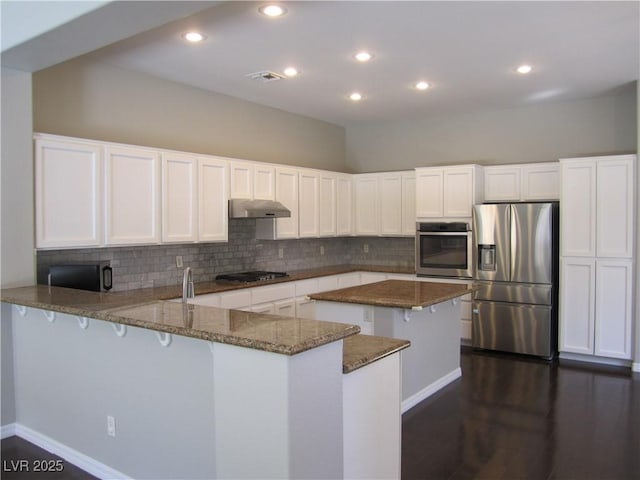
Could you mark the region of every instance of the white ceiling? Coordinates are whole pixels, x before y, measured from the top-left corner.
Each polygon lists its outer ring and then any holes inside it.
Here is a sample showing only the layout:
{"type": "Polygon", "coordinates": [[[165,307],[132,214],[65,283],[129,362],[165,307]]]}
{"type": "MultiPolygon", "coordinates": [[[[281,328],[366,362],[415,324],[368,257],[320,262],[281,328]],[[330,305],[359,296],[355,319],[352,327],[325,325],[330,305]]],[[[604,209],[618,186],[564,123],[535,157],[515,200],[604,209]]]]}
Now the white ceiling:
{"type": "MultiPolygon", "coordinates": [[[[639,78],[640,3],[635,1],[617,2],[548,2],[322,1],[284,1],[289,13],[280,19],[269,19],[257,13],[262,2],[233,1],[220,3],[195,15],[161,26],[93,52],[95,59],[197,87],[342,125],[349,123],[516,107],[543,102],[598,96],[639,78]],[[266,83],[248,79],[245,75],[262,70],[281,71],[290,64],[301,70],[299,77],[266,83]],[[182,32],[195,27],[208,36],[204,43],[189,46],[181,37],[182,32]],[[351,56],[360,49],[370,50],[376,57],[366,65],[356,62],[351,56]],[[411,85],[420,78],[433,84],[433,88],[419,93],[411,85]],[[535,70],[526,77],[513,71],[521,63],[530,63],[535,70]],[[356,104],[346,96],[356,89],[366,97],[356,104]]],[[[158,2],[160,8],[171,2],[158,2]]]]}

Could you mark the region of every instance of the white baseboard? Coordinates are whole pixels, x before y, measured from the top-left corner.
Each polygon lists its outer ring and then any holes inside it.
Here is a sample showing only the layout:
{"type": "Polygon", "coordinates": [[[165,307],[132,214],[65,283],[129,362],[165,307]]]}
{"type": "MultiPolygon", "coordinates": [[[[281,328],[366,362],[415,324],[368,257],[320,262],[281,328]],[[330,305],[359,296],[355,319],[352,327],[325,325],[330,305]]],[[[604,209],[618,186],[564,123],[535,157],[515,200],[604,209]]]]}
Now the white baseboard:
{"type": "Polygon", "coordinates": [[[422,401],[457,379],[461,377],[462,373],[461,368],[459,367],[433,382],[421,390],[402,401],[401,409],[401,413],[404,413],[422,401]]]}
{"type": "Polygon", "coordinates": [[[4,433],[5,427],[15,435],[49,452],[62,458],[68,462],[92,475],[102,479],[129,479],[132,478],[92,458],[49,437],[18,423],[2,426],[2,434],[4,439],[4,433]]]}
{"type": "Polygon", "coordinates": [[[597,364],[606,365],[617,366],[629,368],[634,368],[630,360],[617,359],[613,358],[605,357],[600,357],[592,355],[587,355],[564,352],[560,352],[559,357],[561,359],[571,360],[589,363],[593,363],[597,364]]]}
{"type": "Polygon", "coordinates": [[[0,439],[3,439],[16,435],[16,426],[15,422],[10,424],[0,426],[0,439]]]}

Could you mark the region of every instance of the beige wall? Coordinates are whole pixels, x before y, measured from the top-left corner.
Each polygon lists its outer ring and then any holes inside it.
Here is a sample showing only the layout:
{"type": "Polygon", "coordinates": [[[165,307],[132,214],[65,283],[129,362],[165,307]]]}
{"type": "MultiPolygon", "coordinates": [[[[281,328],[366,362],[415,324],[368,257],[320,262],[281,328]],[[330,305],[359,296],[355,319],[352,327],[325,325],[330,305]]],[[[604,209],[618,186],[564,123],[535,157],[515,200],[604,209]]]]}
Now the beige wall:
{"type": "Polygon", "coordinates": [[[598,154],[628,153],[635,152],[637,147],[637,94],[635,85],[629,85],[609,95],[583,100],[558,103],[548,103],[504,110],[379,122],[362,122],[347,126],[347,168],[355,172],[383,171],[409,169],[418,166],[476,163],[483,165],[553,161],[559,158],[598,154]]]}
{"type": "Polygon", "coordinates": [[[34,131],[209,154],[340,171],[344,171],[345,131],[343,127],[234,98],[178,84],[151,76],[80,58],[37,72],[33,76],[34,131]]]}

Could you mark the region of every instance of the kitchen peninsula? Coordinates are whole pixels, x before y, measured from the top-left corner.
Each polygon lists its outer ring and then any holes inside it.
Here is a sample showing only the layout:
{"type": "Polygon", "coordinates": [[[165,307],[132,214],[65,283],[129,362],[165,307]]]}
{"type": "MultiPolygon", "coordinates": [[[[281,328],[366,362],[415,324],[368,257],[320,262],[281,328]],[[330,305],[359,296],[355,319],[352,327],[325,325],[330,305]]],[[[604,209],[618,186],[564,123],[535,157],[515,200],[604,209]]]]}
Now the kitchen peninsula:
{"type": "Polygon", "coordinates": [[[367,476],[380,468],[381,457],[389,476],[399,476],[400,432],[400,362],[398,352],[410,345],[406,341],[357,335],[358,326],[164,301],[151,292],[94,293],[55,287],[35,286],[1,290],[3,321],[12,321],[15,397],[18,408],[16,432],[36,444],[46,444],[64,458],[102,478],[328,478],[367,476]],[[369,401],[382,411],[371,411],[393,428],[386,438],[368,438],[370,418],[360,418],[369,401]],[[357,448],[363,439],[386,448],[382,455],[371,455],[371,465],[357,448]],[[395,396],[388,385],[397,385],[395,396]],[[381,373],[384,382],[374,382],[381,373]]]}
{"type": "Polygon", "coordinates": [[[460,336],[460,313],[459,298],[472,292],[474,288],[466,285],[402,280],[387,280],[379,282],[309,295],[316,303],[316,318],[359,324],[363,332],[387,337],[408,339],[413,346],[402,357],[402,412],[406,411],[441,388],[461,376],[459,340],[460,336]]]}

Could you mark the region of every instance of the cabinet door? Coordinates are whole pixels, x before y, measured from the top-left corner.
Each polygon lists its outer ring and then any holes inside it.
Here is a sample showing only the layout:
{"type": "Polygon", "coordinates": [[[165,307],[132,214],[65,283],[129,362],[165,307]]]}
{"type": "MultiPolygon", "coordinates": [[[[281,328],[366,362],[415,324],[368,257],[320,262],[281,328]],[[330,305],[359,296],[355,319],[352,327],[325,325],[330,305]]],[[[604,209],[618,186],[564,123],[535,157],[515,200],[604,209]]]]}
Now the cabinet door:
{"type": "Polygon", "coordinates": [[[229,175],[230,179],[230,198],[236,199],[240,198],[247,199],[253,198],[253,165],[249,162],[231,162],[229,167],[230,169],[229,175]]]}
{"type": "Polygon", "coordinates": [[[102,242],[102,151],[99,145],[62,141],[37,139],[35,145],[35,184],[36,248],[51,248],[75,246],[99,246],[102,242]]]}
{"type": "Polygon", "coordinates": [[[299,237],[319,237],[319,219],[320,215],[319,198],[319,186],[320,178],[318,173],[304,170],[299,172],[299,237]]]}
{"type": "Polygon", "coordinates": [[[521,167],[517,166],[493,166],[484,168],[484,197],[486,201],[516,201],[520,200],[521,192],[521,167]]]}
{"type": "Polygon", "coordinates": [[[199,168],[198,175],[198,240],[202,242],[226,242],[228,238],[228,165],[226,161],[214,158],[200,158],[198,164],[199,168]]]}
{"type": "Polygon", "coordinates": [[[605,160],[598,160],[596,170],[597,170],[596,245],[597,257],[608,257],[631,258],[633,253],[634,231],[635,226],[634,217],[634,182],[635,176],[633,155],[611,157],[605,160]]]}
{"type": "Polygon", "coordinates": [[[292,317],[296,316],[296,301],[292,298],[285,300],[279,301],[274,304],[275,309],[275,314],[285,316],[292,317]]]}
{"type": "Polygon", "coordinates": [[[633,292],[632,285],[633,265],[632,261],[596,260],[595,335],[595,355],[625,359],[631,359],[632,320],[632,300],[633,292]]]}
{"type": "Polygon", "coordinates": [[[329,172],[322,172],[320,175],[319,214],[319,232],[320,236],[327,237],[336,235],[337,223],[336,217],[337,215],[336,201],[337,197],[337,179],[336,175],[329,172]]]}
{"type": "Polygon", "coordinates": [[[296,317],[300,318],[309,319],[315,319],[315,300],[312,300],[305,297],[298,297],[295,302],[296,312],[296,317]]]}
{"type": "Polygon", "coordinates": [[[560,165],[556,162],[552,163],[540,164],[528,164],[522,166],[521,191],[521,196],[523,201],[559,200],[560,196],[560,165]]]}
{"type": "Polygon", "coordinates": [[[354,183],[355,193],[354,197],[355,201],[355,233],[359,235],[377,235],[379,231],[378,221],[379,217],[378,212],[378,177],[373,175],[367,175],[365,176],[356,176],[354,183]]]}
{"type": "Polygon", "coordinates": [[[353,206],[352,177],[349,175],[339,175],[337,179],[336,208],[336,232],[338,236],[353,235],[353,206]]]}
{"type": "Polygon", "coordinates": [[[443,178],[443,189],[444,193],[443,204],[443,217],[471,217],[474,200],[474,169],[471,167],[460,167],[458,168],[450,168],[444,169],[443,178]]]}
{"type": "Polygon", "coordinates": [[[416,215],[418,218],[443,217],[443,168],[418,168],[416,171],[416,215]]]}
{"type": "Polygon", "coordinates": [[[416,232],[416,181],[415,172],[403,174],[402,181],[402,235],[414,236],[416,232]]]}
{"type": "Polygon", "coordinates": [[[197,241],[197,160],[193,157],[172,153],[162,153],[162,242],[190,242],[197,241]]]}
{"type": "Polygon", "coordinates": [[[276,200],[280,202],[291,211],[291,217],[287,218],[276,218],[276,234],[277,238],[298,238],[298,220],[299,216],[298,201],[298,172],[296,169],[282,168],[277,168],[276,173],[276,200]]]}
{"type": "Polygon", "coordinates": [[[253,167],[253,177],[254,181],[253,198],[265,200],[274,200],[275,196],[275,167],[265,165],[255,164],[253,167]]]}
{"type": "Polygon", "coordinates": [[[562,178],[560,207],[561,221],[561,256],[575,256],[594,257],[596,241],[595,237],[596,219],[596,164],[594,160],[568,161],[562,160],[561,165],[561,174],[562,178]]]}
{"type": "Polygon", "coordinates": [[[380,217],[379,221],[380,229],[380,233],[384,235],[399,235],[403,233],[402,196],[402,177],[401,173],[395,173],[391,174],[382,174],[379,178],[379,193],[380,217]]]}
{"type": "Polygon", "coordinates": [[[562,258],[560,266],[560,295],[559,326],[559,351],[583,354],[594,354],[594,336],[595,314],[594,310],[595,280],[595,260],[587,258],[562,258]]]}
{"type": "Polygon", "coordinates": [[[160,161],[158,153],[150,150],[109,146],[105,148],[106,203],[105,207],[106,225],[106,244],[139,244],[158,243],[160,239],[160,161]]]}

